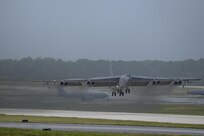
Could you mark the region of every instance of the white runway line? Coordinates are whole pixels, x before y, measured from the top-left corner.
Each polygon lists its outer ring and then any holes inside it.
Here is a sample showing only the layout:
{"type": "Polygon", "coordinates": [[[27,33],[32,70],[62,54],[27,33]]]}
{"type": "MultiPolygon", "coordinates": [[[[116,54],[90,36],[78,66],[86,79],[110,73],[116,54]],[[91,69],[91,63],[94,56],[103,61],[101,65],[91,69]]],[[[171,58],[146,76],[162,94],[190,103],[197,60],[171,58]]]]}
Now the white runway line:
{"type": "Polygon", "coordinates": [[[84,118],[101,119],[120,120],[125,120],[140,121],[159,122],[177,123],[188,124],[204,124],[204,116],[199,116],[183,115],[163,114],[140,113],[135,113],[115,112],[102,112],[82,111],[78,111],[58,110],[47,110],[27,109],[0,109],[0,114],[13,115],[22,115],[39,116],[43,116],[62,117],[69,117],[84,118]]]}

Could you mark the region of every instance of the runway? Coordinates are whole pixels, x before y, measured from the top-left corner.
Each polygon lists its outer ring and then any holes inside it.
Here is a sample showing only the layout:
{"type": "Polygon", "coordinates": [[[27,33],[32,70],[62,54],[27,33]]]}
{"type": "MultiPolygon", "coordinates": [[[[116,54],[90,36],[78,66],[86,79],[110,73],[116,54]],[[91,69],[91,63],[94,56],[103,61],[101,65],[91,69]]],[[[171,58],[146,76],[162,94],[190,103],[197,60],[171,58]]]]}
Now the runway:
{"type": "Polygon", "coordinates": [[[182,115],[162,114],[141,113],[137,113],[117,112],[101,112],[83,111],[79,111],[59,110],[44,110],[24,109],[0,109],[0,114],[13,115],[20,115],[39,116],[44,116],[63,117],[69,117],[84,118],[101,119],[120,120],[125,120],[140,121],[159,122],[177,123],[188,124],[204,124],[204,116],[200,116],[182,115]]]}
{"type": "MultiPolygon", "coordinates": [[[[48,89],[48,87],[43,85],[39,83],[12,82],[10,83],[0,83],[0,108],[4,108],[29,109],[38,109],[61,110],[65,110],[67,109],[75,111],[85,111],[118,112],[145,113],[156,113],[160,110],[164,110],[165,114],[169,112],[169,109],[175,113],[176,109],[172,106],[177,105],[183,105],[188,108],[188,105],[193,105],[190,107],[198,106],[201,111],[204,107],[204,98],[196,98],[192,96],[184,94],[192,88],[186,88],[178,87],[175,91],[170,93],[158,92],[156,94],[152,91],[146,91],[145,93],[139,92],[132,93],[127,95],[123,97],[111,97],[107,99],[93,99],[92,95],[88,95],[87,97],[76,98],[72,98],[70,95],[60,96],[55,88],[48,89]]],[[[177,110],[182,112],[182,108],[177,110]]],[[[99,89],[94,91],[99,92],[99,89]]]]}
{"type": "Polygon", "coordinates": [[[174,128],[156,127],[148,127],[130,126],[124,126],[106,125],[96,125],[78,124],[54,124],[36,123],[0,123],[0,127],[22,128],[25,129],[41,129],[39,130],[46,129],[56,130],[71,131],[78,131],[97,132],[103,132],[122,133],[133,133],[152,134],[180,134],[199,135],[204,135],[204,130],[202,129],[197,129],[179,128],[174,128]]]}

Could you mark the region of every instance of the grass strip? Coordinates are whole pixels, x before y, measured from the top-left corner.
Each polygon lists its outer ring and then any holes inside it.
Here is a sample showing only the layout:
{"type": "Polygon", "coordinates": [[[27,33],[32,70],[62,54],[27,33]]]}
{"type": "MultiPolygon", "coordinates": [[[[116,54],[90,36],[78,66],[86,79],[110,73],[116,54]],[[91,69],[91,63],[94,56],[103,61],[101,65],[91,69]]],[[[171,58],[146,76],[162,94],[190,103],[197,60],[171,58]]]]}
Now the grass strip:
{"type": "Polygon", "coordinates": [[[160,105],[160,109],[159,107],[156,111],[153,112],[155,113],[170,114],[188,115],[198,115],[203,116],[204,114],[204,106],[203,104],[199,105],[201,104],[195,105],[197,104],[192,105],[184,104],[173,104],[169,105],[160,105]]]}

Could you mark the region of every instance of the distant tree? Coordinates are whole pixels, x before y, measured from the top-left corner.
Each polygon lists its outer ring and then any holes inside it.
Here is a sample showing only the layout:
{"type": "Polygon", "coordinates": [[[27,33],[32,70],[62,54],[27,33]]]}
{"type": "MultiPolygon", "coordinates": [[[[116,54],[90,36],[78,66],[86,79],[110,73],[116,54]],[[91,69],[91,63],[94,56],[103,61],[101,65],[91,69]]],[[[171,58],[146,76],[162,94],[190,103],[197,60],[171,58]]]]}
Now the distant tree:
{"type": "MultiPolygon", "coordinates": [[[[97,60],[97,61],[85,59],[80,59],[76,61],[64,61],[60,59],[57,60],[53,58],[40,58],[32,59],[31,57],[27,57],[19,60],[5,59],[0,60],[0,80],[22,80],[45,79],[53,79],[76,78],[85,78],[103,76],[110,76],[109,60],[97,60]]],[[[149,60],[143,61],[121,61],[123,60],[116,61],[112,61],[113,75],[119,75],[127,73],[128,74],[142,76],[165,77],[169,77],[173,78],[178,77],[193,77],[204,78],[204,59],[200,58],[202,59],[196,60],[191,59],[182,61],[153,61],[149,60]]],[[[199,82],[204,85],[204,81],[199,82]]]]}

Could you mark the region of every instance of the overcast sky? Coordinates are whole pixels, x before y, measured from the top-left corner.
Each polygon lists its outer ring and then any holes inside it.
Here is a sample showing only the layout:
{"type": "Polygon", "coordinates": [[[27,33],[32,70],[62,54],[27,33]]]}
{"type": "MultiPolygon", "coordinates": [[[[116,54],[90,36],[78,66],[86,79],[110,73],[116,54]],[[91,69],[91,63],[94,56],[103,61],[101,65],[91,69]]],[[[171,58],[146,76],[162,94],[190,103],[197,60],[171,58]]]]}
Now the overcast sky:
{"type": "Polygon", "coordinates": [[[94,59],[92,60],[102,59],[125,60],[144,60],[148,59],[155,60],[182,60],[191,58],[194,59],[204,58],[204,0],[0,0],[0,59],[9,58],[14,58],[18,59],[29,56],[34,57],[49,57],[60,58],[64,60],[75,60],[81,58],[94,59]]]}

